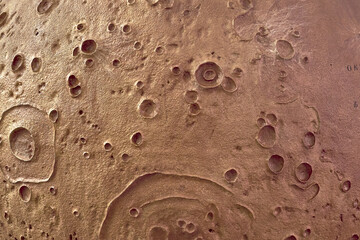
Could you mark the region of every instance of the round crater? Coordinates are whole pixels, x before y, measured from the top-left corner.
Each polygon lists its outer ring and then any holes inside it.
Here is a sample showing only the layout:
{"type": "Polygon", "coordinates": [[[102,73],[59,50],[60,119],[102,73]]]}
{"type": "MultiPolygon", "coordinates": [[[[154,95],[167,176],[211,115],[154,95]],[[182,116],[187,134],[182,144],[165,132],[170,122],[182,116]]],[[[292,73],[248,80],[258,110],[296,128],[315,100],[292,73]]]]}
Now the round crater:
{"type": "Polygon", "coordinates": [[[82,90],[80,85],[75,87],[69,89],[69,90],[71,97],[75,98],[77,97],[81,94],[82,90]]]}
{"type": "Polygon", "coordinates": [[[113,32],[116,28],[116,25],[113,23],[109,23],[107,27],[107,29],[109,32],[113,32]]]}
{"type": "Polygon", "coordinates": [[[21,127],[18,128],[16,128],[10,133],[9,137],[10,147],[14,156],[20,160],[25,161],[31,161],[35,153],[35,142],[33,137],[28,129],[21,127]]]}
{"type": "Polygon", "coordinates": [[[283,240],[297,240],[297,238],[293,235],[287,237],[283,240]]]}
{"type": "Polygon", "coordinates": [[[310,132],[308,132],[304,135],[303,142],[304,146],[307,148],[312,148],[315,144],[315,137],[314,133],[310,132]]]}
{"type": "Polygon", "coordinates": [[[6,12],[2,12],[0,15],[0,26],[4,25],[8,17],[8,13],[6,12]]]}
{"type": "Polygon", "coordinates": [[[139,132],[134,133],[131,137],[131,142],[136,146],[140,146],[143,142],[143,138],[141,133],[139,132]]]}
{"type": "Polygon", "coordinates": [[[186,102],[190,104],[193,103],[195,103],[198,99],[198,92],[195,90],[189,90],[185,92],[184,97],[186,102]]]}
{"type": "Polygon", "coordinates": [[[284,158],[282,156],[278,155],[273,155],[269,158],[268,162],[268,166],[271,172],[277,174],[281,172],[284,166],[284,158]]]}
{"type": "Polygon", "coordinates": [[[283,59],[287,60],[292,59],[295,53],[294,49],[291,43],[285,40],[278,40],[276,43],[276,49],[279,57],[283,59]]]}
{"type": "Polygon", "coordinates": [[[231,169],[227,170],[224,174],[225,180],[230,183],[234,183],[237,179],[238,177],[238,173],[236,169],[231,169]]]}
{"type": "Polygon", "coordinates": [[[18,54],[14,56],[11,66],[12,70],[13,71],[15,72],[21,70],[24,66],[24,64],[25,60],[23,55],[22,54],[18,54]]]}
{"type": "Polygon", "coordinates": [[[260,128],[266,125],[266,122],[264,118],[260,117],[257,119],[257,126],[260,128]]]}
{"type": "Polygon", "coordinates": [[[295,170],[295,174],[297,179],[301,182],[305,182],[309,180],[312,174],[312,166],[310,164],[306,163],[301,163],[295,170]]]}
{"type": "Polygon", "coordinates": [[[189,106],[189,115],[194,116],[198,115],[199,113],[200,115],[201,109],[201,108],[199,104],[197,103],[191,103],[189,106]]]}
{"type": "Polygon", "coordinates": [[[42,64],[42,62],[41,58],[37,57],[35,57],[34,59],[33,57],[31,64],[31,68],[33,72],[39,72],[41,68],[42,64]]]}
{"type": "Polygon", "coordinates": [[[50,11],[53,4],[53,0],[42,0],[37,7],[37,12],[40,14],[44,14],[50,11]]]}
{"type": "Polygon", "coordinates": [[[130,30],[132,30],[130,25],[129,24],[125,24],[121,26],[121,29],[123,33],[128,34],[132,31],[130,30]]]}
{"type": "Polygon", "coordinates": [[[351,182],[348,180],[347,180],[343,182],[340,187],[343,192],[348,192],[350,190],[351,186],[351,182]]]}
{"type": "Polygon", "coordinates": [[[270,113],[266,115],[266,119],[268,123],[272,125],[276,125],[278,120],[276,115],[272,113],[270,113]]]}
{"type": "Polygon", "coordinates": [[[256,139],[259,144],[263,147],[266,148],[270,148],[274,146],[276,139],[276,132],[274,127],[270,125],[264,125],[259,131],[256,139]]]}
{"type": "Polygon", "coordinates": [[[149,99],[143,99],[138,106],[138,111],[142,117],[147,118],[154,118],[158,113],[158,107],[157,105],[153,100],[149,99]]]}
{"type": "Polygon", "coordinates": [[[168,238],[168,234],[169,234],[167,230],[163,227],[159,226],[155,226],[151,228],[149,233],[150,239],[151,240],[167,240],[168,238]]]}
{"type": "Polygon", "coordinates": [[[195,72],[195,76],[198,83],[201,87],[206,88],[214,88],[218,86],[223,82],[224,76],[222,70],[216,63],[212,62],[207,62],[200,64],[195,72]]]}
{"type": "Polygon", "coordinates": [[[69,75],[67,79],[67,83],[70,88],[72,88],[77,87],[80,83],[78,79],[75,75],[69,75]]]}
{"type": "Polygon", "coordinates": [[[81,45],[81,51],[85,54],[91,55],[91,54],[95,53],[95,52],[97,48],[97,42],[96,44],[95,40],[89,39],[84,41],[83,41],[81,45]]]}
{"type": "Polygon", "coordinates": [[[231,93],[236,91],[237,89],[237,85],[235,81],[230,77],[225,77],[221,84],[222,87],[224,91],[231,93]]]}
{"type": "Polygon", "coordinates": [[[50,120],[55,123],[57,120],[59,116],[59,114],[57,110],[56,109],[52,109],[51,111],[50,109],[49,116],[48,114],[50,120]]]}
{"type": "Polygon", "coordinates": [[[21,198],[24,202],[29,202],[31,198],[31,190],[26,186],[24,185],[20,187],[19,190],[19,194],[21,198]]]}
{"type": "Polygon", "coordinates": [[[138,209],[136,208],[131,208],[129,211],[130,216],[134,217],[135,218],[139,216],[139,214],[140,214],[138,209]]]}
{"type": "Polygon", "coordinates": [[[111,151],[113,147],[111,143],[107,141],[105,142],[104,143],[104,147],[105,151],[111,151]]]}
{"type": "Polygon", "coordinates": [[[94,60],[90,58],[88,60],[87,58],[84,62],[85,66],[88,68],[90,68],[94,66],[94,60]]]}

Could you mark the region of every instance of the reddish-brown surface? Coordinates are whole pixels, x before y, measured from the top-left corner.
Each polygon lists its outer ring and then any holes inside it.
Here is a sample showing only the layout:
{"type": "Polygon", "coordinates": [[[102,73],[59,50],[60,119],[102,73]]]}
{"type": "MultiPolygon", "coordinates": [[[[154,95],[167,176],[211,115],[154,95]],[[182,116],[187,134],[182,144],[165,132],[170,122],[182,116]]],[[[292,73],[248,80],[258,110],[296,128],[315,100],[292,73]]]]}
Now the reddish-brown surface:
{"type": "Polygon", "coordinates": [[[20,1],[0,0],[0,138],[0,163],[2,185],[0,189],[0,239],[137,240],[247,240],[270,239],[358,240],[360,233],[360,151],[358,147],[360,140],[359,124],[360,114],[360,2],[356,0],[169,0],[46,0],[20,1]]]}

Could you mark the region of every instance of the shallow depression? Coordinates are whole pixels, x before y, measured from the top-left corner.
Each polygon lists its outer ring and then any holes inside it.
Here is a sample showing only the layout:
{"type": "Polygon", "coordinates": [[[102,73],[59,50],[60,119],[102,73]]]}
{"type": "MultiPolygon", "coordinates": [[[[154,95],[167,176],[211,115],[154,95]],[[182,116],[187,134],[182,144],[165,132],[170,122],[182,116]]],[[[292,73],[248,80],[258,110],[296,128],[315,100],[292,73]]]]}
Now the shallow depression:
{"type": "Polygon", "coordinates": [[[28,129],[21,127],[15,129],[10,133],[9,137],[10,147],[14,156],[20,160],[25,161],[30,161],[33,157],[35,153],[35,142],[33,138],[33,137],[28,129]]]}

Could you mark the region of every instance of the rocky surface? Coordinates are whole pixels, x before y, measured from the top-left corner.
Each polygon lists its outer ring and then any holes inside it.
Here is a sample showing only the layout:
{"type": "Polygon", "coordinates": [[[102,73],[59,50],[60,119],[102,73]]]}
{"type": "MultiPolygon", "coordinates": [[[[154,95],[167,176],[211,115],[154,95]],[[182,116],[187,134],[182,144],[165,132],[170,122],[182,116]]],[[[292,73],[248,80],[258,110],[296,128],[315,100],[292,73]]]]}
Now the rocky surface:
{"type": "Polygon", "coordinates": [[[360,148],[359,105],[360,69],[360,2],[355,0],[79,0],[0,0],[0,169],[0,239],[135,240],[255,240],[259,239],[280,240],[313,239],[358,240],[360,233],[360,148]]]}

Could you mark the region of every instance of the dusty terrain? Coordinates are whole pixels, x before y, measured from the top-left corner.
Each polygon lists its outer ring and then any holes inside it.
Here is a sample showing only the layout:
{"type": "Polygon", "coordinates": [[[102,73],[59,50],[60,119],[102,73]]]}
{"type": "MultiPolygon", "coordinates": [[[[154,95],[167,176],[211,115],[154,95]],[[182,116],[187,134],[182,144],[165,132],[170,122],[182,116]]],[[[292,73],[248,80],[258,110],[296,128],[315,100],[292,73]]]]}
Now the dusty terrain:
{"type": "Polygon", "coordinates": [[[135,240],[290,240],[303,239],[326,240],[358,240],[360,233],[360,126],[360,2],[355,0],[49,0],[0,0],[0,181],[0,239],[135,240]]]}

